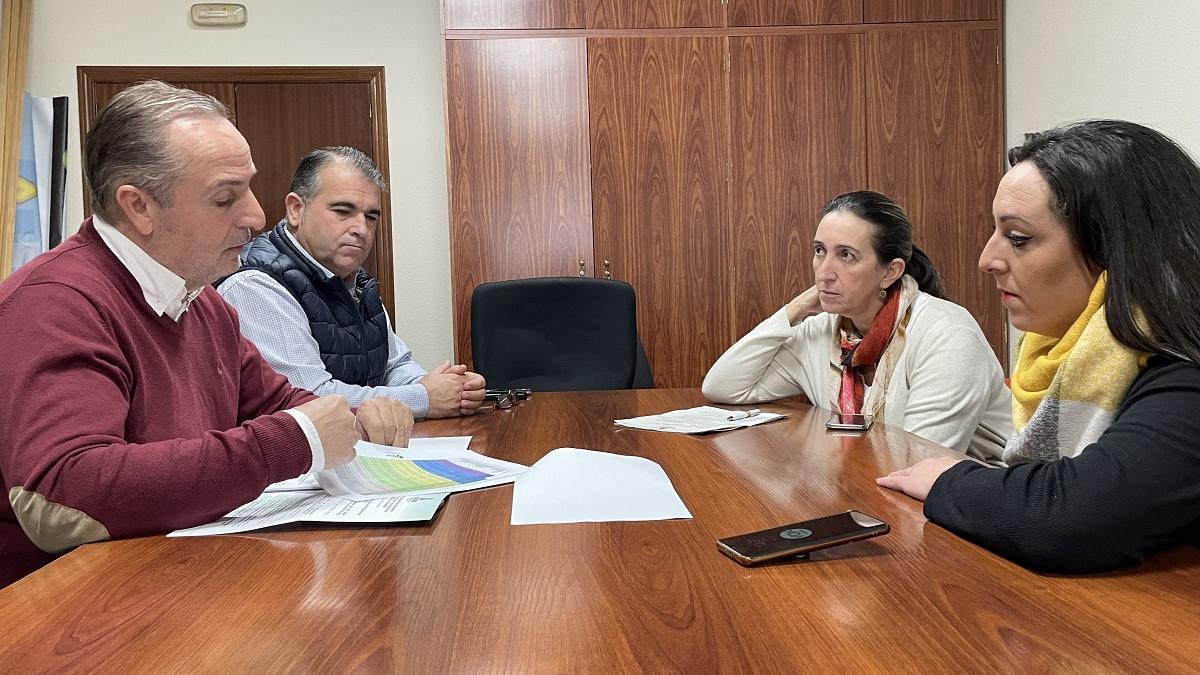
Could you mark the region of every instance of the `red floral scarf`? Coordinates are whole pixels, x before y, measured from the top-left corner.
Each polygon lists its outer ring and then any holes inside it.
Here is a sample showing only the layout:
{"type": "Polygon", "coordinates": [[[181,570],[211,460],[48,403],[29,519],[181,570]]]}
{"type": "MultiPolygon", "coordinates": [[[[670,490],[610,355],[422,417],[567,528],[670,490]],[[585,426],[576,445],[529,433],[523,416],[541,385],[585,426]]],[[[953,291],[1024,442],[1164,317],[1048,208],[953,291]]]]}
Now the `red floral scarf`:
{"type": "MultiPolygon", "coordinates": [[[[851,337],[844,330],[840,341],[842,373],[840,390],[838,397],[838,411],[842,414],[852,414],[862,412],[865,390],[864,371],[868,368],[876,365],[890,342],[897,326],[897,319],[900,302],[900,282],[889,287],[883,306],[872,322],[866,334],[860,338],[851,337]]],[[[843,319],[849,324],[849,319],[843,319]]]]}

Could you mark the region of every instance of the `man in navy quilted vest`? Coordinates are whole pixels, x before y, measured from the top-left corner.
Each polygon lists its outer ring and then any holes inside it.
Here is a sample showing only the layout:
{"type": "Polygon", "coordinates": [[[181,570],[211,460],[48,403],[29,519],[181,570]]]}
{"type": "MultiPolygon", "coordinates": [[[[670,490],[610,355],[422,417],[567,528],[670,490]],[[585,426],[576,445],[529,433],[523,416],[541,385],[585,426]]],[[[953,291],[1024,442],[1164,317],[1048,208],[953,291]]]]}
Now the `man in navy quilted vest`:
{"type": "Polygon", "coordinates": [[[241,269],[221,282],[217,290],[239,313],[242,333],[255,344],[269,363],[295,385],[319,394],[341,394],[353,407],[372,397],[390,397],[408,405],[417,419],[474,413],[484,397],[484,378],[448,361],[428,372],[413,360],[411,351],[392,329],[375,280],[361,267],[374,243],[385,182],[372,160],[356,148],[327,146],[308,153],[298,167],[285,201],[286,215],[272,230],[252,240],[243,251],[241,269]]]}

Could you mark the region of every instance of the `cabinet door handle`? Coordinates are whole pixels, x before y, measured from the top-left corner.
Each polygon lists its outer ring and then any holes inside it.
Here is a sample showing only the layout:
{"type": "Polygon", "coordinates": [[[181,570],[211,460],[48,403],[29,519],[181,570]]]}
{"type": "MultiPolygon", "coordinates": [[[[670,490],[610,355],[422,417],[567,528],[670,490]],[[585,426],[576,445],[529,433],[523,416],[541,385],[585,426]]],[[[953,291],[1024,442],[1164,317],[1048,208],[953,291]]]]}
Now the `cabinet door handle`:
{"type": "Polygon", "coordinates": [[[578,264],[578,276],[582,277],[586,275],[585,266],[585,262],[583,259],[579,259],[578,264]]]}
{"type": "Polygon", "coordinates": [[[608,279],[612,279],[611,268],[611,263],[608,259],[604,259],[603,262],[604,270],[603,274],[604,278],[608,279]]]}

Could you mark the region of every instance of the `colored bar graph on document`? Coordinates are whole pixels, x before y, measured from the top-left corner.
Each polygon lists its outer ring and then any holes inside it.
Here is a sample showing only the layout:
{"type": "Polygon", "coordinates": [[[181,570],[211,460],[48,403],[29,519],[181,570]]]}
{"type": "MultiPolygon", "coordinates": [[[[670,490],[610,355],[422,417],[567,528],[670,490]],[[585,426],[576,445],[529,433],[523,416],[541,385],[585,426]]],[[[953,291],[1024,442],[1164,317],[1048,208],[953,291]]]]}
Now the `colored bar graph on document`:
{"type": "Polygon", "coordinates": [[[451,487],[487,479],[493,476],[487,472],[460,465],[451,460],[407,460],[359,458],[357,468],[379,483],[403,492],[451,487]]]}
{"type": "Polygon", "coordinates": [[[318,474],[318,480],[326,492],[346,499],[363,500],[385,496],[456,492],[511,482],[528,467],[484,456],[470,451],[462,451],[442,459],[408,459],[401,457],[365,456],[361,454],[348,464],[318,474]]]}

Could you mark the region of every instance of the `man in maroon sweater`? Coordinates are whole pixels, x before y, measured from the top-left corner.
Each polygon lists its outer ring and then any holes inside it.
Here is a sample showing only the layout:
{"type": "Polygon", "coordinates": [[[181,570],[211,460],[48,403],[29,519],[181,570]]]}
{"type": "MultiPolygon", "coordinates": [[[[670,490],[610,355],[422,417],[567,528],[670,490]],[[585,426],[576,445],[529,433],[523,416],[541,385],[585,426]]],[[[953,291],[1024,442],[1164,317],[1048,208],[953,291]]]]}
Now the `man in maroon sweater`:
{"type": "Polygon", "coordinates": [[[19,269],[0,285],[0,379],[8,390],[0,400],[0,477],[7,500],[0,500],[0,586],[6,585],[81,543],[157,533],[206,523],[257,497],[268,484],[350,461],[360,435],[381,443],[405,446],[413,422],[410,409],[391,399],[371,399],[354,413],[339,396],[320,397],[290,386],[240,334],[237,315],[208,284],[238,268],[238,252],[265,218],[248,184],[255,171],[247,143],[228,120],[226,108],[211,97],[151,81],[123,91],[100,113],[85,142],[85,167],[95,212],[73,237],[19,269]]]}

